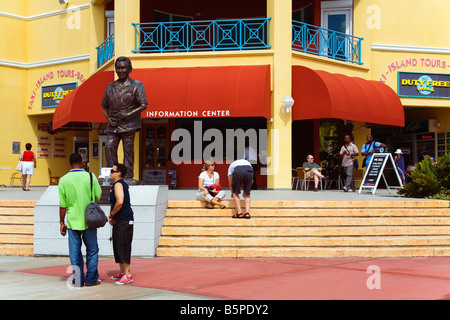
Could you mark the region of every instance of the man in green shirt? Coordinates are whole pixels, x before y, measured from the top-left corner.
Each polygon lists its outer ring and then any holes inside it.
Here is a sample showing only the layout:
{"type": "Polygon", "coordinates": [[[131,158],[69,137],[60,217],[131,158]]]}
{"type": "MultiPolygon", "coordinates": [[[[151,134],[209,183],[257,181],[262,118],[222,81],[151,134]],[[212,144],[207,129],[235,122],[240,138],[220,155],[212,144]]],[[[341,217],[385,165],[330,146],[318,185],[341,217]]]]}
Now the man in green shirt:
{"type": "Polygon", "coordinates": [[[74,278],[73,283],[77,286],[90,286],[102,283],[98,278],[98,256],[97,229],[88,229],[85,220],[85,211],[86,207],[92,200],[99,201],[101,194],[101,188],[96,177],[93,175],[93,186],[91,191],[90,178],[89,173],[82,169],[82,158],[77,152],[70,156],[69,161],[72,169],[60,179],[58,186],[60,205],[60,232],[63,237],[68,233],[69,247],[69,255],[74,274],[74,278]],[[86,249],[86,265],[87,271],[85,276],[84,272],[84,262],[81,250],[82,242],[84,242],[86,249]]]}
{"type": "Polygon", "coordinates": [[[303,168],[306,173],[306,177],[309,178],[314,178],[315,185],[314,190],[316,193],[318,190],[318,185],[320,180],[318,179],[322,179],[325,177],[321,174],[322,168],[318,164],[314,163],[314,158],[312,155],[308,155],[306,159],[307,159],[307,162],[304,162],[302,166],[303,166],[303,168]]]}

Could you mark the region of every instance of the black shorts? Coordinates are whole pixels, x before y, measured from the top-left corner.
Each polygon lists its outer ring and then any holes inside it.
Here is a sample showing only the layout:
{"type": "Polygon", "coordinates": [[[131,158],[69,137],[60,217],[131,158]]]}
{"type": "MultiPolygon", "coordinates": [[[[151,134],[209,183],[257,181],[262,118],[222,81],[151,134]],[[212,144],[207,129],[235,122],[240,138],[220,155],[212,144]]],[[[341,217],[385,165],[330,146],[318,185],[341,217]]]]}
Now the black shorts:
{"type": "Polygon", "coordinates": [[[243,185],[244,193],[245,194],[250,195],[253,179],[253,168],[250,166],[237,166],[234,170],[232,178],[232,185],[233,193],[236,194],[240,194],[241,189],[241,185],[243,185]]]}
{"type": "Polygon", "coordinates": [[[131,249],[133,234],[133,225],[134,227],[133,221],[118,220],[114,223],[113,228],[113,236],[112,234],[113,242],[113,247],[115,262],[118,263],[123,263],[130,264],[131,258],[131,249]]]}

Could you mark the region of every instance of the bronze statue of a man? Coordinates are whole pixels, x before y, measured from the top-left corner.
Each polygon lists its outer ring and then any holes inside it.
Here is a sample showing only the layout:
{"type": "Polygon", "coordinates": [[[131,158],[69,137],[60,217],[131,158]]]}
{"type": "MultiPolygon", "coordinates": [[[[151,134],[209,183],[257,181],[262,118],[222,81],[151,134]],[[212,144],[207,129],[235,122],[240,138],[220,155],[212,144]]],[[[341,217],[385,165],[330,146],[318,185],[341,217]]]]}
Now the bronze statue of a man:
{"type": "Polygon", "coordinates": [[[148,104],[143,84],[139,81],[131,79],[129,76],[132,70],[132,65],[130,59],[126,57],[118,57],[115,62],[115,68],[118,79],[108,84],[105,90],[104,96],[101,104],[103,108],[103,113],[108,122],[107,131],[107,137],[105,145],[106,166],[111,167],[118,162],[118,157],[117,153],[120,140],[122,140],[123,146],[124,158],[123,163],[127,169],[127,175],[123,178],[132,179],[134,175],[133,171],[134,167],[134,147],[135,133],[141,129],[141,112],[145,110],[148,104]]]}

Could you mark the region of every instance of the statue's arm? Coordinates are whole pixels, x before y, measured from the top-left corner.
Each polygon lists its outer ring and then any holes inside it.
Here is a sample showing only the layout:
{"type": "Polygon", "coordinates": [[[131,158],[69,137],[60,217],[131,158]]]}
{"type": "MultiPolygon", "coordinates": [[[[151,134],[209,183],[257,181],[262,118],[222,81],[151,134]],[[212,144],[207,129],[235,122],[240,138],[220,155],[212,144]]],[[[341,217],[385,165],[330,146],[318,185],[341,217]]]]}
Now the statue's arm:
{"type": "Polygon", "coordinates": [[[103,114],[108,122],[110,121],[110,117],[108,109],[105,107],[103,107],[102,110],[103,114]]]}

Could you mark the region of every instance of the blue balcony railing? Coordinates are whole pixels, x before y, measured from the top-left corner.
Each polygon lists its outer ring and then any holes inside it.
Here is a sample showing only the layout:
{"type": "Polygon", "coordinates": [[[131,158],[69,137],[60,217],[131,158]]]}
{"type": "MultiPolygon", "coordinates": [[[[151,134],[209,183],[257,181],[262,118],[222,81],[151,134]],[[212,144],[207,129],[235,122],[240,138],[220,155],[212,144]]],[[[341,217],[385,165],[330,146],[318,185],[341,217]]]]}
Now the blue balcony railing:
{"type": "Polygon", "coordinates": [[[97,68],[101,67],[101,66],[114,57],[114,34],[111,35],[111,36],[107,38],[104,42],[97,47],[96,46],[97,54],[97,68]]]}
{"type": "Polygon", "coordinates": [[[293,50],[299,51],[326,57],[342,61],[363,64],[361,60],[361,44],[362,38],[331,30],[322,28],[293,20],[292,25],[292,46],[293,50]]]}
{"type": "Polygon", "coordinates": [[[270,18],[262,18],[260,19],[220,20],[206,21],[188,21],[172,22],[150,23],[135,23],[131,24],[135,27],[135,48],[134,53],[143,53],[160,52],[158,53],[173,52],[209,51],[228,50],[236,50],[265,49],[270,48],[268,36],[268,25],[270,18]]]}

